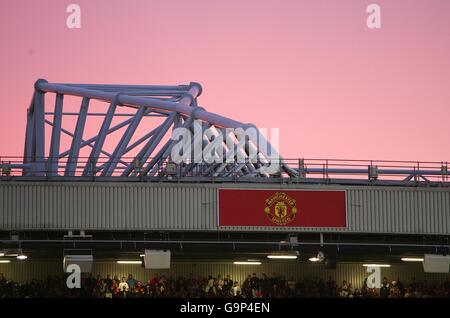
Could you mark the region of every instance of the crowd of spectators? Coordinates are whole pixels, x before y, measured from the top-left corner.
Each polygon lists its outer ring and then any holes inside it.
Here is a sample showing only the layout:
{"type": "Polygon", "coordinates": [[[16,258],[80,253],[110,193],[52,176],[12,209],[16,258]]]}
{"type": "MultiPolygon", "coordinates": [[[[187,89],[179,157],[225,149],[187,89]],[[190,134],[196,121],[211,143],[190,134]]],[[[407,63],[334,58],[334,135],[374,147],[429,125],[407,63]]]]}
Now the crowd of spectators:
{"type": "Polygon", "coordinates": [[[196,277],[192,274],[187,278],[180,277],[174,278],[156,274],[146,282],[142,282],[135,279],[132,274],[121,278],[109,275],[105,278],[88,275],[81,278],[80,288],[69,289],[66,284],[66,277],[49,277],[44,280],[34,279],[24,284],[20,284],[6,278],[0,272],[0,298],[105,298],[159,298],[164,297],[187,298],[288,298],[296,297],[309,298],[450,298],[450,279],[442,283],[434,283],[416,282],[413,277],[407,285],[397,280],[389,282],[385,276],[381,284],[381,288],[368,288],[366,282],[359,288],[355,287],[349,282],[345,280],[339,285],[332,277],[325,281],[316,277],[297,280],[291,277],[287,279],[274,274],[268,276],[264,273],[260,278],[255,274],[249,275],[242,284],[232,279],[230,275],[213,277],[196,277]]]}

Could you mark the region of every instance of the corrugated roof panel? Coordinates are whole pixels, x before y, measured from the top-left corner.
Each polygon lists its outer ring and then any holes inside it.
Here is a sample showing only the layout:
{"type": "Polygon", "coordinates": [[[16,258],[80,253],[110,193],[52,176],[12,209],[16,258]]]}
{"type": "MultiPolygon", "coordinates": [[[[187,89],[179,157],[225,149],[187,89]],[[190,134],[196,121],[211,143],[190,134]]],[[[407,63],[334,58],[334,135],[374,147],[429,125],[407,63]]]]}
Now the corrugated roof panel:
{"type": "Polygon", "coordinates": [[[140,183],[51,183],[1,182],[0,187],[0,228],[5,229],[39,229],[130,230],[218,230],[218,216],[217,191],[218,187],[245,188],[303,189],[345,190],[347,195],[347,228],[340,228],[238,227],[228,227],[223,230],[234,230],[308,232],[330,232],[420,234],[450,234],[450,189],[442,188],[399,188],[350,186],[274,185],[243,185],[140,183]]]}

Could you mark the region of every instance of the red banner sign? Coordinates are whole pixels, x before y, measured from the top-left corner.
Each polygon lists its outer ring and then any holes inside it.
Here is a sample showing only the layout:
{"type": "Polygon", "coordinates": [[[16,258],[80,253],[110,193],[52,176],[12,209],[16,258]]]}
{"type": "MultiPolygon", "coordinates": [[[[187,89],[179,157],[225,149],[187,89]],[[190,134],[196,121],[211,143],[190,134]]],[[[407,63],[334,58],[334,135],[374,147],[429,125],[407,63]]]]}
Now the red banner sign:
{"type": "Polygon", "coordinates": [[[219,189],[219,226],[249,226],[296,227],[346,227],[346,198],[345,191],[287,190],[219,189]]]}

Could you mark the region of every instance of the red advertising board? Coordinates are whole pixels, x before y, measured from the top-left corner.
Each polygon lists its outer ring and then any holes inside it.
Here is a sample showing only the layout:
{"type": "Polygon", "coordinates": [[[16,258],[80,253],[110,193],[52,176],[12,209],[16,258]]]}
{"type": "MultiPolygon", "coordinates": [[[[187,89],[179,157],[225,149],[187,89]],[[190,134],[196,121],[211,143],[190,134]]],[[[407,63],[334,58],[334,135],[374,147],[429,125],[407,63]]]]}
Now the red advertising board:
{"type": "Polygon", "coordinates": [[[219,222],[219,226],[253,226],[258,227],[262,226],[283,227],[346,227],[346,195],[344,191],[295,190],[223,189],[218,189],[219,222]]]}

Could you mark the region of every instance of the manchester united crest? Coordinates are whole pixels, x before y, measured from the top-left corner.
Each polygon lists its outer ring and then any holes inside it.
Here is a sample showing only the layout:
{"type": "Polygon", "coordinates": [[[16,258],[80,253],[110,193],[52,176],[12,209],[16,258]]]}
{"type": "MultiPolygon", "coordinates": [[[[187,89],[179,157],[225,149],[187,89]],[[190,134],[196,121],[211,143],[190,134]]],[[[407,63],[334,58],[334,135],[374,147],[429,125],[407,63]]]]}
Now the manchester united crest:
{"type": "Polygon", "coordinates": [[[273,223],[282,226],[290,224],[294,219],[298,211],[296,205],[296,200],[283,192],[277,192],[265,200],[265,206],[264,211],[269,220],[273,223]]]}

